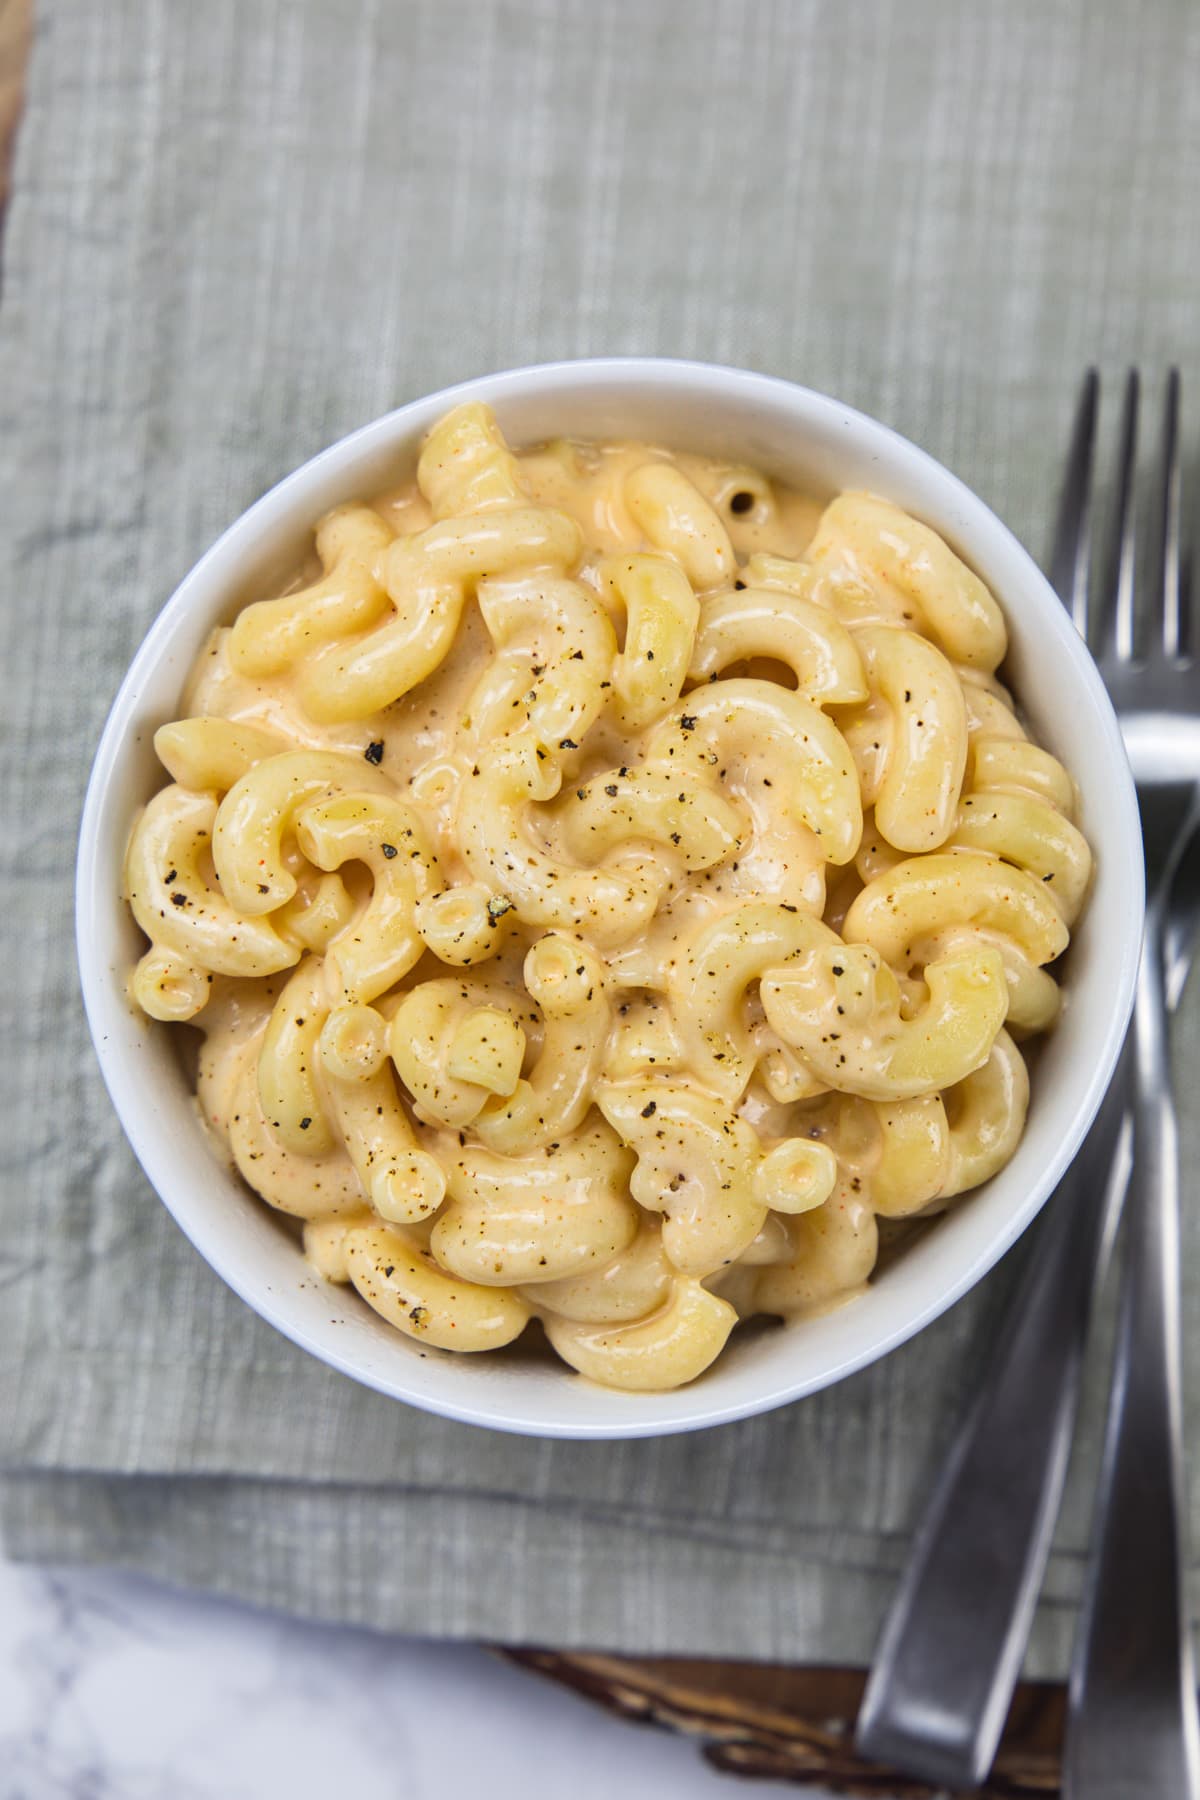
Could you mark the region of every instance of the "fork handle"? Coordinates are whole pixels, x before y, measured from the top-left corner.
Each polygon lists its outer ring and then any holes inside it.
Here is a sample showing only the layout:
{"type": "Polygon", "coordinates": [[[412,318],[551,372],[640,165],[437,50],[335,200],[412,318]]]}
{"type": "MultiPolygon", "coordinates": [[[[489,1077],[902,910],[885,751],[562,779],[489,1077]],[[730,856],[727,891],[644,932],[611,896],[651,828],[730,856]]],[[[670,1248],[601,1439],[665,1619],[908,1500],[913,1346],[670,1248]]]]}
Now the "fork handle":
{"type": "Polygon", "coordinates": [[[1142,1794],[1185,1800],[1200,1794],[1195,1687],[1185,1596],[1179,1266],[1179,1168],[1163,985],[1161,912],[1152,907],[1140,968],[1134,1025],[1134,1163],[1127,1209],[1127,1248],[1105,1451],[1084,1608],[1073,1667],[1063,1765],[1063,1794],[1070,1800],[1120,1800],[1142,1794]]]}
{"type": "Polygon", "coordinates": [[[856,1742],[867,1756],[929,1781],[958,1789],[981,1782],[993,1759],[1015,1686],[1059,1505],[1077,1409],[1085,1337],[1095,1289],[1120,1208],[1130,1163],[1126,1083],[1117,1075],[1081,1151],[1048,1207],[992,1360],[921,1523],[913,1551],[881,1638],[859,1716],[856,1742]]]}

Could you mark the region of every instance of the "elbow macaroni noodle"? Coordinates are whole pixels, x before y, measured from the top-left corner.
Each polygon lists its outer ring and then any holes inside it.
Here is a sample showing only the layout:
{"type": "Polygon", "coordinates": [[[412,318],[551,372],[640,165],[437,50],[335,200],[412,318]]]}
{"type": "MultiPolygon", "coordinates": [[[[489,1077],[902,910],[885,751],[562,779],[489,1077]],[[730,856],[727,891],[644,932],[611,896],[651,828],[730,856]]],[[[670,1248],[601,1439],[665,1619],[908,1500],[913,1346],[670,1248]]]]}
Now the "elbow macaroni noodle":
{"type": "Polygon", "coordinates": [[[133,825],[125,892],[149,946],[129,978],[132,1000],[154,1018],[201,1028],[198,1104],[252,1190],[301,1222],[308,1260],[419,1344],[471,1353],[508,1345],[538,1319],[555,1351],[586,1378],[630,1390],[693,1380],[718,1356],[740,1318],[807,1313],[861,1292],[877,1260],[878,1221],[931,1216],[1002,1168],[1020,1139],[1030,1090],[1020,1040],[1053,1024],[1061,999],[1053,971],[1088,892],[1091,864],[1070,775],[1029,738],[996,674],[1006,649],[1004,618],[986,587],[931,530],[873,494],[842,493],[822,512],[751,471],[643,445],[555,443],[514,455],[486,407],[466,403],[435,426],[405,489],[333,511],[317,525],[313,568],[215,633],[184,696],[187,715],[155,735],[169,780],[133,825]]]}

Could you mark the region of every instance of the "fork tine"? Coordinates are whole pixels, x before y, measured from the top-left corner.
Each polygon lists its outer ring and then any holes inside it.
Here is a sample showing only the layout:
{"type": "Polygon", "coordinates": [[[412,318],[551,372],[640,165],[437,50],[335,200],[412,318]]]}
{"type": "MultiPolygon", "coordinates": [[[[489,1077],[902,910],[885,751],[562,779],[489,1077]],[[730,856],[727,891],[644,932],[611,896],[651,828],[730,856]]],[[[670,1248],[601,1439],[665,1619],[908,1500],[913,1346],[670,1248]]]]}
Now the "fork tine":
{"type": "MultiPolygon", "coordinates": [[[[1195,610],[1196,600],[1195,534],[1189,544],[1186,531],[1181,531],[1178,592],[1178,655],[1195,659],[1197,652],[1195,610]]],[[[1181,515],[1183,510],[1181,494],[1181,515]]]]}
{"type": "Polygon", "coordinates": [[[1129,662],[1133,656],[1136,547],[1135,502],[1138,420],[1140,387],[1137,369],[1129,369],[1125,384],[1120,427],[1117,500],[1098,650],[1101,661],[1110,656],[1121,662],[1129,662]]]}
{"type": "Polygon", "coordinates": [[[1081,634],[1086,637],[1091,550],[1091,527],[1092,476],[1099,394],[1099,376],[1094,366],[1087,371],[1078,400],[1067,466],[1060,498],[1050,565],[1050,580],[1081,634]]]}
{"type": "MultiPolygon", "coordinates": [[[[1179,424],[1180,382],[1178,368],[1170,368],[1168,375],[1164,404],[1162,457],[1161,632],[1161,654],[1171,659],[1179,654],[1181,645],[1180,525],[1182,481],[1179,424]]],[[[1151,642],[1151,654],[1158,654],[1159,646],[1151,642]]]]}

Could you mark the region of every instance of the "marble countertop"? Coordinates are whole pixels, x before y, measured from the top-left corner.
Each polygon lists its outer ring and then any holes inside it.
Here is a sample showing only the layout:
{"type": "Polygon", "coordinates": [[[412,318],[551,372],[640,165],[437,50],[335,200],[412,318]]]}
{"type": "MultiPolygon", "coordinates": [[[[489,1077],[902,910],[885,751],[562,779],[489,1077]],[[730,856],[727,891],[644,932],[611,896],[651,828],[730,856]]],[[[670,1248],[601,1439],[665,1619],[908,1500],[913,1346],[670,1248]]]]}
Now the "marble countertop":
{"type": "MultiPolygon", "coordinates": [[[[648,1728],[623,1724],[571,1694],[474,1648],[391,1638],[268,1614],[106,1570],[28,1570],[0,1562],[0,1800],[222,1800],[328,1800],[332,1793],[365,1800],[561,1800],[704,1800],[704,1795],[733,1800],[743,1785],[706,1767],[693,1745],[648,1728]]],[[[748,1800],[823,1800],[811,1790],[759,1782],[743,1784],[748,1800]]]]}

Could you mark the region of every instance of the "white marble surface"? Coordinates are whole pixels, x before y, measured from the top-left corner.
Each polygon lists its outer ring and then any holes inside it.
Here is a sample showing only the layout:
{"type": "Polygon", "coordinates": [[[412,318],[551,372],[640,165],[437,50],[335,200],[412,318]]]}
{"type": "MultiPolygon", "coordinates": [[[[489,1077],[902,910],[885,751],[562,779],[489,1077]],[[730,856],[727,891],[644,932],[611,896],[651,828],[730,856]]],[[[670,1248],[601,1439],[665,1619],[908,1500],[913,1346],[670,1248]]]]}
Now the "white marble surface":
{"type": "Polygon", "coordinates": [[[168,1589],[113,1571],[29,1571],[0,1563],[0,1800],[324,1800],[334,1795],[360,1800],[625,1800],[795,1799],[804,1790],[779,1784],[741,1783],[710,1771],[693,1746],[657,1731],[621,1724],[578,1698],[473,1648],[434,1645],[302,1622],[168,1589]]]}

